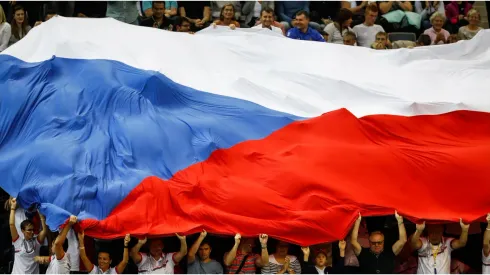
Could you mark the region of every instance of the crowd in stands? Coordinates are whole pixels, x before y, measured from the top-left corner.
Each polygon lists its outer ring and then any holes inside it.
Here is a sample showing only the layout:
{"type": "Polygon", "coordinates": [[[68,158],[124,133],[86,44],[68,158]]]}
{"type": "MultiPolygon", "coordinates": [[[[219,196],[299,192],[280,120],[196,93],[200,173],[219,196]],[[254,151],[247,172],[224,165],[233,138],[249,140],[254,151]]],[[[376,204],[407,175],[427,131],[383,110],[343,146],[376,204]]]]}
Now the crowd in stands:
{"type": "Polygon", "coordinates": [[[432,45],[454,43],[458,41],[471,39],[482,29],[480,25],[481,16],[477,10],[472,7],[473,1],[251,1],[119,1],[97,2],[77,2],[73,1],[59,2],[46,1],[30,2],[2,1],[0,8],[0,52],[22,39],[33,28],[57,14],[70,17],[110,17],[126,23],[172,31],[194,33],[210,26],[226,26],[232,29],[241,28],[258,28],[267,29],[290,38],[365,47],[376,49],[407,48],[432,45]]]}
{"type": "Polygon", "coordinates": [[[165,238],[141,236],[133,237],[128,234],[122,239],[107,242],[86,237],[75,216],[70,216],[65,226],[57,232],[51,232],[46,223],[46,218],[36,209],[23,209],[19,207],[15,198],[9,198],[5,204],[5,209],[8,213],[12,257],[4,256],[9,261],[8,273],[17,274],[67,274],[71,273],[108,274],[134,273],[145,274],[152,273],[175,274],[328,274],[389,274],[393,273],[404,274],[450,274],[477,273],[490,274],[490,212],[486,217],[487,223],[466,224],[460,219],[459,225],[426,224],[422,222],[415,224],[406,221],[396,212],[392,217],[373,217],[365,219],[360,214],[346,238],[332,243],[320,244],[309,247],[301,247],[279,240],[270,240],[267,234],[261,234],[256,237],[242,237],[238,232],[230,244],[229,239],[209,236],[205,230],[192,236],[177,235],[178,246],[169,245],[169,237],[165,238]],[[461,255],[454,254],[459,250],[463,250],[461,255]],[[481,268],[474,268],[475,262],[481,268]],[[188,249],[188,237],[191,245],[188,249]]]}

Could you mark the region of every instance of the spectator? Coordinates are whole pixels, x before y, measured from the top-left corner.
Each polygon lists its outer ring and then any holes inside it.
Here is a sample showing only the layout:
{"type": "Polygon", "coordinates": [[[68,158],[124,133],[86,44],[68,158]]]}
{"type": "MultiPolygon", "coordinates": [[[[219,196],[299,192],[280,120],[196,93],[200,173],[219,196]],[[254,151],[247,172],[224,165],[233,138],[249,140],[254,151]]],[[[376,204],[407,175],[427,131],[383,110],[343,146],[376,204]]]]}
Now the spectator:
{"type": "Polygon", "coordinates": [[[392,43],[393,47],[393,49],[404,48],[412,48],[422,46],[427,46],[431,45],[432,42],[430,37],[429,36],[425,34],[421,34],[416,42],[405,40],[399,40],[392,43]]]}
{"type": "Polygon", "coordinates": [[[324,29],[325,26],[332,22],[332,20],[338,13],[341,8],[341,1],[310,1],[310,11],[311,21],[315,22],[320,25],[320,29],[324,29]]]}
{"type": "Polygon", "coordinates": [[[150,242],[149,254],[139,252],[142,246],[147,242],[147,238],[138,241],[138,242],[131,250],[131,258],[138,267],[138,274],[149,273],[158,273],[162,272],[165,274],[174,274],[174,269],[187,253],[187,248],[186,237],[176,234],[180,241],[180,251],[176,253],[163,253],[164,246],[161,239],[152,239],[150,242]]]}
{"type": "Polygon", "coordinates": [[[352,22],[352,12],[347,9],[341,9],[335,21],[329,24],[325,27],[324,31],[329,34],[329,42],[337,44],[343,44],[343,37],[348,31],[352,31],[350,25],[352,22]]]}
{"type": "Polygon", "coordinates": [[[315,266],[308,264],[310,252],[310,247],[302,247],[303,257],[303,264],[302,268],[303,270],[303,274],[343,274],[344,272],[345,250],[346,246],[346,242],[342,240],[343,241],[339,241],[340,258],[336,264],[333,264],[331,252],[329,254],[324,250],[317,250],[315,257],[315,266]]]}
{"type": "Polygon", "coordinates": [[[176,28],[177,32],[182,32],[193,33],[189,30],[191,30],[191,22],[185,17],[179,17],[179,19],[176,28]]]}
{"type": "Polygon", "coordinates": [[[80,17],[99,18],[105,17],[107,10],[107,2],[105,1],[75,1],[75,8],[74,13],[76,17],[80,17]]]}
{"type": "Polygon", "coordinates": [[[279,19],[284,27],[285,31],[287,31],[291,28],[293,28],[293,24],[292,22],[295,15],[297,16],[297,13],[301,11],[306,11],[309,15],[309,1],[277,1],[276,4],[276,11],[278,15],[279,19]]]}
{"type": "Polygon", "coordinates": [[[240,234],[235,234],[235,243],[232,249],[224,254],[224,264],[227,268],[228,274],[256,274],[256,268],[261,268],[268,264],[269,260],[269,256],[267,248],[268,235],[262,234],[259,237],[261,245],[261,256],[260,256],[251,252],[254,246],[254,240],[250,238],[246,239],[242,242],[240,234]]]}
{"type": "Polygon", "coordinates": [[[445,16],[437,12],[436,12],[431,16],[430,20],[432,25],[432,28],[430,28],[424,31],[424,35],[425,34],[429,35],[432,41],[432,45],[443,44],[447,43],[446,42],[449,37],[450,33],[446,30],[442,28],[446,20],[445,16]]]}
{"type": "Polygon", "coordinates": [[[378,32],[376,35],[376,39],[374,43],[371,46],[372,49],[382,50],[386,49],[390,49],[392,47],[391,43],[388,38],[388,36],[386,32],[378,32]]]}
{"type": "Polygon", "coordinates": [[[85,251],[84,238],[84,230],[78,233],[80,248],[79,248],[81,260],[87,270],[89,274],[121,274],[125,269],[127,265],[129,259],[128,252],[128,247],[130,240],[130,236],[131,235],[127,234],[124,239],[124,247],[123,258],[119,264],[115,267],[110,267],[112,260],[111,255],[107,252],[98,252],[98,266],[94,265],[87,256],[85,251]]]}
{"type": "Polygon", "coordinates": [[[430,28],[432,26],[430,22],[430,17],[431,17],[433,13],[438,12],[441,14],[445,15],[445,9],[444,2],[442,1],[415,1],[414,5],[416,13],[420,15],[421,19],[421,30],[425,31],[425,30],[430,28]]]}
{"type": "Polygon", "coordinates": [[[299,11],[296,15],[296,22],[295,20],[296,27],[289,30],[286,36],[293,39],[304,40],[308,40],[312,41],[325,42],[322,35],[318,31],[314,29],[309,26],[309,16],[308,12],[304,11],[299,11]]]}
{"type": "MultiPolygon", "coordinates": [[[[53,10],[47,10],[46,13],[46,17],[45,15],[44,22],[45,22],[49,20],[53,17],[57,15],[55,11],[53,10]]],[[[37,21],[34,26],[35,27],[41,24],[43,22],[41,21],[37,21]]]]}
{"type": "Polygon", "coordinates": [[[490,274],[490,213],[488,213],[486,218],[487,222],[487,226],[484,235],[483,241],[482,260],[483,264],[482,269],[482,274],[490,274]]]}
{"type": "Polygon", "coordinates": [[[479,25],[481,18],[480,13],[475,9],[470,9],[472,10],[468,11],[467,17],[469,22],[469,24],[465,26],[459,28],[458,34],[458,38],[462,40],[467,40],[472,39],[480,30],[484,30],[479,25]]]}
{"type": "Polygon", "coordinates": [[[355,46],[357,42],[357,38],[355,33],[351,31],[347,31],[343,37],[343,44],[346,45],[351,46],[355,46]]]}
{"type": "Polygon", "coordinates": [[[11,31],[11,27],[9,23],[7,23],[6,16],[2,6],[0,6],[0,52],[4,51],[8,46],[10,38],[12,33],[11,31]]]}
{"type": "Polygon", "coordinates": [[[50,7],[48,9],[53,11],[55,13],[65,17],[72,17],[74,14],[75,5],[75,1],[49,1],[50,3],[46,6],[50,7]]]}
{"type": "Polygon", "coordinates": [[[420,28],[420,15],[413,12],[413,7],[410,1],[384,1],[379,3],[379,9],[382,15],[381,25],[386,32],[409,32],[418,33],[420,28]]]}
{"type": "Polygon", "coordinates": [[[235,28],[239,28],[240,26],[239,22],[234,19],[235,9],[234,5],[232,4],[227,4],[222,6],[221,12],[219,18],[219,19],[212,23],[215,25],[224,26],[228,26],[233,29],[235,28]]]}
{"type": "Polygon", "coordinates": [[[241,6],[240,1],[211,1],[210,4],[211,14],[214,21],[215,21],[221,18],[223,11],[223,7],[226,5],[232,5],[233,7],[234,12],[233,17],[232,15],[233,20],[237,20],[240,18],[241,14],[241,6]]]}
{"type": "Polygon", "coordinates": [[[365,20],[365,10],[369,4],[368,5],[368,1],[341,1],[341,8],[345,8],[350,10],[352,12],[353,16],[353,21],[351,26],[353,27],[363,23],[365,20]],[[357,2],[361,2],[360,4],[357,2]]]}
{"type": "Polygon", "coordinates": [[[428,230],[428,238],[422,238],[420,237],[425,228],[425,222],[421,224],[416,224],[416,230],[411,239],[411,248],[418,251],[418,267],[417,274],[450,274],[451,252],[454,250],[464,247],[467,241],[469,225],[464,224],[460,219],[460,224],[462,231],[459,239],[449,238],[443,238],[444,226],[442,225],[429,225],[428,230]]]}
{"type": "Polygon", "coordinates": [[[51,249],[51,256],[36,256],[35,261],[40,264],[49,264],[47,269],[46,274],[70,274],[70,260],[72,255],[65,253],[66,248],[65,243],[67,235],[73,225],[77,222],[77,218],[74,216],[70,216],[68,224],[64,227],[60,234],[56,237],[52,244],[51,249]]]}
{"type": "Polygon", "coordinates": [[[141,26],[150,27],[161,29],[170,31],[174,31],[174,27],[169,21],[165,15],[165,1],[152,1],[152,13],[153,15],[149,18],[143,20],[140,24],[141,26]]]}
{"type": "Polygon", "coordinates": [[[358,232],[361,221],[361,214],[360,214],[354,225],[351,236],[351,242],[355,253],[359,260],[360,269],[362,274],[390,274],[394,272],[395,258],[402,250],[407,240],[405,228],[402,217],[395,212],[395,216],[398,223],[399,239],[390,249],[386,250],[384,248],[384,234],[379,231],[372,232],[369,238],[370,248],[363,248],[357,241],[358,232]]]}
{"type": "Polygon", "coordinates": [[[187,273],[190,274],[223,274],[223,269],[220,263],[210,258],[210,256],[212,249],[209,242],[204,241],[207,235],[207,231],[203,230],[200,235],[191,248],[187,256],[187,266],[188,264],[187,273]],[[196,253],[198,253],[198,257],[196,260],[196,253]]]}
{"type": "Polygon", "coordinates": [[[10,46],[21,40],[21,39],[27,35],[27,34],[31,29],[31,28],[28,23],[28,21],[26,17],[25,11],[23,7],[19,5],[15,5],[17,6],[14,6],[14,18],[12,19],[11,26],[11,31],[12,31],[9,42],[9,46],[10,46]]]}
{"type": "Polygon", "coordinates": [[[319,32],[323,37],[326,43],[328,40],[328,36],[329,38],[328,32],[327,34],[324,30],[320,30],[319,32]]]}
{"type": "MultiPolygon", "coordinates": [[[[164,1],[165,8],[165,12],[164,13],[166,17],[170,19],[175,17],[176,15],[177,17],[177,12],[178,6],[177,1],[164,1]]],[[[153,16],[153,10],[152,1],[142,1],[142,7],[143,13],[145,17],[149,17],[153,16]]]]}
{"type": "Polygon", "coordinates": [[[385,32],[382,26],[375,24],[378,14],[378,8],[376,4],[371,4],[366,7],[365,12],[365,19],[364,23],[353,27],[353,31],[357,37],[357,42],[358,46],[366,47],[370,47],[374,43],[376,39],[376,34],[380,32],[385,32]]]}
{"type": "Polygon", "coordinates": [[[446,7],[446,15],[450,22],[450,26],[449,28],[451,33],[457,33],[460,27],[468,25],[467,15],[470,9],[472,9],[472,5],[467,1],[451,1],[446,7]]]}
{"type": "Polygon", "coordinates": [[[253,28],[258,29],[266,28],[271,30],[272,31],[277,33],[283,35],[283,31],[279,28],[272,25],[274,21],[274,10],[271,9],[273,8],[266,7],[261,11],[260,16],[260,22],[262,22],[258,25],[253,27],[253,28]]]}
{"type": "Polygon", "coordinates": [[[179,9],[179,13],[181,17],[186,17],[192,23],[191,30],[193,31],[197,31],[202,29],[208,26],[211,22],[211,18],[210,1],[181,1],[179,9]]]}
{"type": "Polygon", "coordinates": [[[289,244],[285,242],[279,241],[276,247],[276,253],[269,255],[269,263],[262,268],[261,273],[264,274],[282,274],[286,273],[291,274],[301,274],[301,266],[299,260],[295,257],[297,256],[289,255],[288,256],[289,244]]]}
{"type": "Polygon", "coordinates": [[[138,18],[139,14],[136,1],[108,1],[107,6],[106,17],[110,17],[122,22],[128,23],[129,24],[138,25],[138,18]]]}
{"type": "MultiPolygon", "coordinates": [[[[273,11],[274,11],[274,1],[246,1],[243,6],[242,11],[242,15],[246,16],[245,17],[245,24],[250,27],[251,27],[255,26],[257,21],[259,20],[262,15],[262,11],[267,8],[273,11]]],[[[272,22],[274,22],[274,13],[272,17],[272,22]]]]}
{"type": "Polygon", "coordinates": [[[15,256],[12,274],[39,274],[39,264],[34,260],[36,256],[39,256],[41,246],[45,239],[48,229],[46,225],[44,216],[40,215],[42,230],[36,238],[34,236],[34,225],[30,220],[25,220],[20,224],[22,235],[18,233],[15,223],[17,204],[16,199],[14,198],[10,200],[10,209],[9,226],[12,239],[12,243],[15,249],[15,256]]]}
{"type": "Polygon", "coordinates": [[[447,44],[457,43],[459,40],[458,35],[454,34],[451,34],[448,39],[447,42],[447,44]]]}

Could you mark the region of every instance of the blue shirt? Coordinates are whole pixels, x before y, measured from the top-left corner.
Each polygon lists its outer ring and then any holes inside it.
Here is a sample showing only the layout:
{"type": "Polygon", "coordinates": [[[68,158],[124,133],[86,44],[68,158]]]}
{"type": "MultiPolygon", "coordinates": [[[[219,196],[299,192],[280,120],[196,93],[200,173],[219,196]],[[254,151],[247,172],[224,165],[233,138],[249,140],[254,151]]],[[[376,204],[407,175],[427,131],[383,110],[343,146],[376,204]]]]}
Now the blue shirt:
{"type": "Polygon", "coordinates": [[[308,32],[304,33],[300,30],[301,29],[295,28],[290,29],[287,33],[287,37],[294,39],[303,40],[316,41],[321,42],[325,42],[324,37],[316,30],[310,27],[308,27],[307,31],[308,32]]]}

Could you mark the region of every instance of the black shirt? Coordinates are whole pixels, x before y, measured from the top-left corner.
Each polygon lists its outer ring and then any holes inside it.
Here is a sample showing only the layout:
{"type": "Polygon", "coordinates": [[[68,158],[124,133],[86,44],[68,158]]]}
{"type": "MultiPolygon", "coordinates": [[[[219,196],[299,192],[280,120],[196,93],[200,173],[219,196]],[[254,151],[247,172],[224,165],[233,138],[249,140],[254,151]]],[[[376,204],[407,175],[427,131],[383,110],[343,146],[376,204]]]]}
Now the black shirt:
{"type": "Polygon", "coordinates": [[[461,1],[463,2],[460,4],[458,4],[459,10],[459,14],[461,15],[465,15],[464,11],[465,11],[466,4],[465,1],[461,1]]]}
{"type": "Polygon", "coordinates": [[[384,250],[378,255],[371,252],[369,248],[362,248],[361,252],[358,257],[360,269],[362,274],[391,274],[394,272],[395,264],[395,256],[390,246],[390,248],[384,250]]]}
{"type": "MultiPolygon", "coordinates": [[[[167,20],[165,16],[163,16],[163,20],[161,25],[157,28],[165,30],[172,31],[174,30],[174,26],[167,20]]],[[[154,27],[154,25],[156,22],[153,17],[151,17],[141,21],[140,26],[150,27],[154,27]]]]}
{"type": "Polygon", "coordinates": [[[204,8],[206,7],[210,7],[210,2],[208,1],[179,1],[179,8],[182,7],[185,9],[186,16],[187,18],[196,19],[202,19],[204,14],[204,8]]]}

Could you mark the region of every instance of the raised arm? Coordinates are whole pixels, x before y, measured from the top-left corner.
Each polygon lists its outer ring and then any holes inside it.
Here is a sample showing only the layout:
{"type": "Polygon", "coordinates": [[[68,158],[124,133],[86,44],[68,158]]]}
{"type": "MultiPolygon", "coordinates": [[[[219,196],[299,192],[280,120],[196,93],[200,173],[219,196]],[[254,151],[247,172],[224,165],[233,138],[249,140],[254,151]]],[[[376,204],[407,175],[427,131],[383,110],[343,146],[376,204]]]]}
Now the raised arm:
{"type": "Polygon", "coordinates": [[[241,237],[242,236],[238,233],[237,233],[234,238],[235,238],[235,243],[233,247],[229,252],[225,253],[224,258],[224,265],[226,266],[230,266],[234,260],[235,260],[237,251],[240,243],[241,237]]]}
{"type": "Polygon", "coordinates": [[[261,234],[260,233],[259,238],[261,245],[261,257],[257,259],[255,264],[256,264],[257,267],[262,267],[266,266],[269,262],[269,256],[267,248],[268,237],[269,236],[265,234],[261,234]]]}
{"type": "Polygon", "coordinates": [[[460,220],[460,224],[462,231],[459,239],[456,239],[451,242],[451,247],[456,250],[465,246],[466,246],[468,236],[469,224],[464,224],[461,218],[460,220]]]}
{"type": "Polygon", "coordinates": [[[57,259],[60,260],[64,257],[65,253],[64,248],[63,250],[63,245],[66,239],[68,233],[71,228],[77,221],[77,217],[73,215],[71,215],[68,223],[62,230],[61,232],[56,239],[54,243],[54,247],[55,253],[57,259]]]}
{"type": "Polygon", "coordinates": [[[410,1],[407,1],[403,2],[399,2],[399,4],[400,8],[404,10],[405,11],[411,12],[413,11],[413,7],[410,1]]]}
{"type": "Polygon", "coordinates": [[[420,239],[420,237],[423,232],[425,228],[425,221],[421,224],[416,224],[416,230],[414,234],[412,236],[410,244],[412,249],[415,250],[419,250],[422,246],[422,242],[420,239]]]}
{"type": "Polygon", "coordinates": [[[358,256],[361,252],[362,248],[358,241],[358,233],[360,225],[362,218],[361,214],[359,212],[359,215],[357,219],[354,224],[351,235],[351,244],[352,244],[355,255],[358,256]]]}
{"type": "Polygon", "coordinates": [[[379,9],[381,12],[381,14],[385,14],[389,12],[391,10],[392,6],[394,3],[394,1],[387,1],[389,2],[385,2],[379,3],[379,9]]]}
{"type": "Polygon", "coordinates": [[[207,235],[207,231],[203,230],[198,238],[194,243],[190,249],[187,256],[187,263],[189,264],[194,262],[195,260],[195,254],[196,254],[198,250],[200,245],[207,235]]]}
{"type": "Polygon", "coordinates": [[[488,213],[486,218],[487,220],[487,226],[484,234],[483,243],[483,253],[485,257],[489,257],[488,256],[490,253],[490,213],[488,213]]]}
{"type": "Polygon", "coordinates": [[[10,211],[9,224],[12,240],[13,241],[18,239],[19,235],[17,231],[17,229],[15,225],[15,212],[17,207],[17,203],[15,198],[12,198],[10,201],[10,211]]]}
{"type": "Polygon", "coordinates": [[[398,214],[396,210],[395,212],[395,216],[397,220],[398,224],[399,234],[399,239],[392,247],[393,253],[396,255],[398,255],[402,250],[407,241],[407,237],[405,227],[403,221],[403,217],[399,215],[398,214]]]}
{"type": "Polygon", "coordinates": [[[308,247],[301,247],[301,249],[303,253],[303,260],[304,262],[308,262],[310,253],[310,248],[308,247]]]}
{"type": "Polygon", "coordinates": [[[147,238],[146,237],[143,239],[138,240],[138,242],[131,250],[130,256],[135,264],[139,264],[141,262],[142,258],[139,252],[142,246],[147,242],[147,238]]]}
{"type": "Polygon", "coordinates": [[[129,255],[128,246],[131,239],[130,236],[130,234],[126,234],[125,238],[124,239],[124,247],[123,258],[120,263],[116,266],[116,271],[118,274],[122,274],[124,271],[127,265],[129,259],[129,255]]]}
{"type": "Polygon", "coordinates": [[[44,241],[49,230],[46,224],[45,216],[42,215],[38,209],[39,216],[41,221],[42,229],[37,238],[39,243],[41,244],[45,242],[44,241]]]}
{"type": "Polygon", "coordinates": [[[81,261],[82,259],[83,264],[87,270],[88,274],[89,273],[93,270],[94,266],[87,256],[85,251],[84,242],[84,231],[82,231],[78,233],[79,242],[80,246],[79,248],[80,256],[81,261]]]}
{"type": "Polygon", "coordinates": [[[181,261],[186,255],[187,253],[187,249],[186,236],[181,236],[178,234],[176,234],[180,241],[180,251],[175,254],[174,257],[174,261],[177,263],[181,261]]]}

